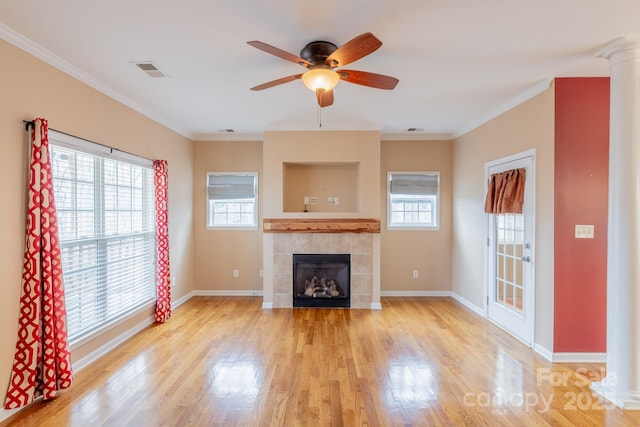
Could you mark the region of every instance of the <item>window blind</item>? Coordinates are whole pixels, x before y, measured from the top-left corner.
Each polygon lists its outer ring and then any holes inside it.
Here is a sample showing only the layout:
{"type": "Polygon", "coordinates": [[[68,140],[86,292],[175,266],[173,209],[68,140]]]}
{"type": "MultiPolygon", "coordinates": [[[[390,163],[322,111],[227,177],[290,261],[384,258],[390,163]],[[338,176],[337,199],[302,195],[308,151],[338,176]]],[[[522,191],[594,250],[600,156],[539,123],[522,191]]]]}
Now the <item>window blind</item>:
{"type": "Polygon", "coordinates": [[[434,196],[438,195],[438,174],[392,174],[390,185],[390,194],[417,195],[430,195],[434,196]]]}
{"type": "Polygon", "coordinates": [[[57,211],[69,335],[69,339],[72,343],[96,331],[155,299],[155,232],[153,171],[150,166],[137,164],[71,148],[66,144],[57,144],[55,138],[51,136],[51,151],[55,199],[57,211]]]}
{"type": "Polygon", "coordinates": [[[208,174],[207,193],[210,200],[220,200],[249,199],[255,197],[255,179],[254,175],[208,174]]]}

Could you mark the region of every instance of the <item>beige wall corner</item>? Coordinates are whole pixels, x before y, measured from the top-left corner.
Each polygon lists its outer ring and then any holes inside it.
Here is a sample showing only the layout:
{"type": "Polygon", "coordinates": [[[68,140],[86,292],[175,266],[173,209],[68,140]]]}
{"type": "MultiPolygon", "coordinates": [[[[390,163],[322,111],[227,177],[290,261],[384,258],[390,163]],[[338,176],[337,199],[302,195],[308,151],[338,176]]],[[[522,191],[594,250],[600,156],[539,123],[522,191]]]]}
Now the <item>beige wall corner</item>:
{"type": "Polygon", "coordinates": [[[487,162],[530,149],[536,148],[536,256],[535,343],[547,349],[553,349],[554,211],[554,91],[553,87],[474,130],[456,139],[453,146],[453,227],[452,250],[452,290],[466,300],[484,310],[484,238],[486,219],[484,212],[484,167],[487,162]]]}

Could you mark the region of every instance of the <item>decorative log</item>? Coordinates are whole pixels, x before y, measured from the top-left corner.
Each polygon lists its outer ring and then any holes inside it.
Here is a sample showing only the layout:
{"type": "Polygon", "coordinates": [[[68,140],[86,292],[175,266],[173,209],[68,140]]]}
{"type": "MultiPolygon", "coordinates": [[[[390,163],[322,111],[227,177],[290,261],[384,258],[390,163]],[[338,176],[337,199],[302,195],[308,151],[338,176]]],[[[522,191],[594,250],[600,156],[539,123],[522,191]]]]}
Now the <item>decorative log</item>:
{"type": "Polygon", "coordinates": [[[380,233],[380,220],[374,219],[352,219],[263,219],[263,231],[266,233],[289,232],[324,233],[380,233]]]}

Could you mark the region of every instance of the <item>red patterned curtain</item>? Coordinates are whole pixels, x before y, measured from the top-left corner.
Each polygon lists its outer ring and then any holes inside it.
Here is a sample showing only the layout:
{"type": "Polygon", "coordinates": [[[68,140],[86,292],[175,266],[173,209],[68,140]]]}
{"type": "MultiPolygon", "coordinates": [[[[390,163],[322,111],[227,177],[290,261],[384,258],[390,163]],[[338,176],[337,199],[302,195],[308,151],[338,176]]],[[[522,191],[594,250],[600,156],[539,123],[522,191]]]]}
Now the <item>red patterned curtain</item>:
{"type": "Polygon", "coordinates": [[[54,398],[57,391],[70,387],[73,378],[68,341],[62,272],[51,165],[49,152],[47,120],[36,118],[31,128],[31,140],[28,194],[27,226],[18,329],[18,335],[12,372],[4,409],[15,409],[26,405],[42,395],[45,400],[54,398]]]}
{"type": "Polygon", "coordinates": [[[154,167],[155,198],[156,208],[157,263],[157,303],[156,308],[155,321],[159,323],[163,323],[171,317],[171,294],[170,269],[168,227],[168,165],[166,160],[154,160],[154,167]]]}
{"type": "Polygon", "coordinates": [[[519,168],[491,175],[489,182],[488,190],[485,203],[485,212],[497,214],[514,213],[518,214],[522,213],[524,197],[524,191],[526,175],[526,168],[519,168]]]}

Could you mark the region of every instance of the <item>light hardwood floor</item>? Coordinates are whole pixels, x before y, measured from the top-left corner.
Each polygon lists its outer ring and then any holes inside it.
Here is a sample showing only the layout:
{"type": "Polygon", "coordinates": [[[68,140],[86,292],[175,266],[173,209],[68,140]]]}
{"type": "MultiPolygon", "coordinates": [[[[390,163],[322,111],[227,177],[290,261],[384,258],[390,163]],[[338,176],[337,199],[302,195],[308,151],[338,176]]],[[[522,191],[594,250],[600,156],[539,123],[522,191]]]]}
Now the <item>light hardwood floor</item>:
{"type": "Polygon", "coordinates": [[[501,426],[553,425],[572,426],[640,426],[640,413],[616,409],[590,392],[588,382],[601,377],[603,365],[551,364],[506,333],[449,298],[383,298],[381,311],[333,309],[285,309],[261,310],[261,298],[217,297],[196,297],[177,308],[170,322],[150,327],[76,375],[74,385],[50,403],[37,403],[1,424],[12,426],[272,426],[307,425],[330,426],[501,426]]]}

